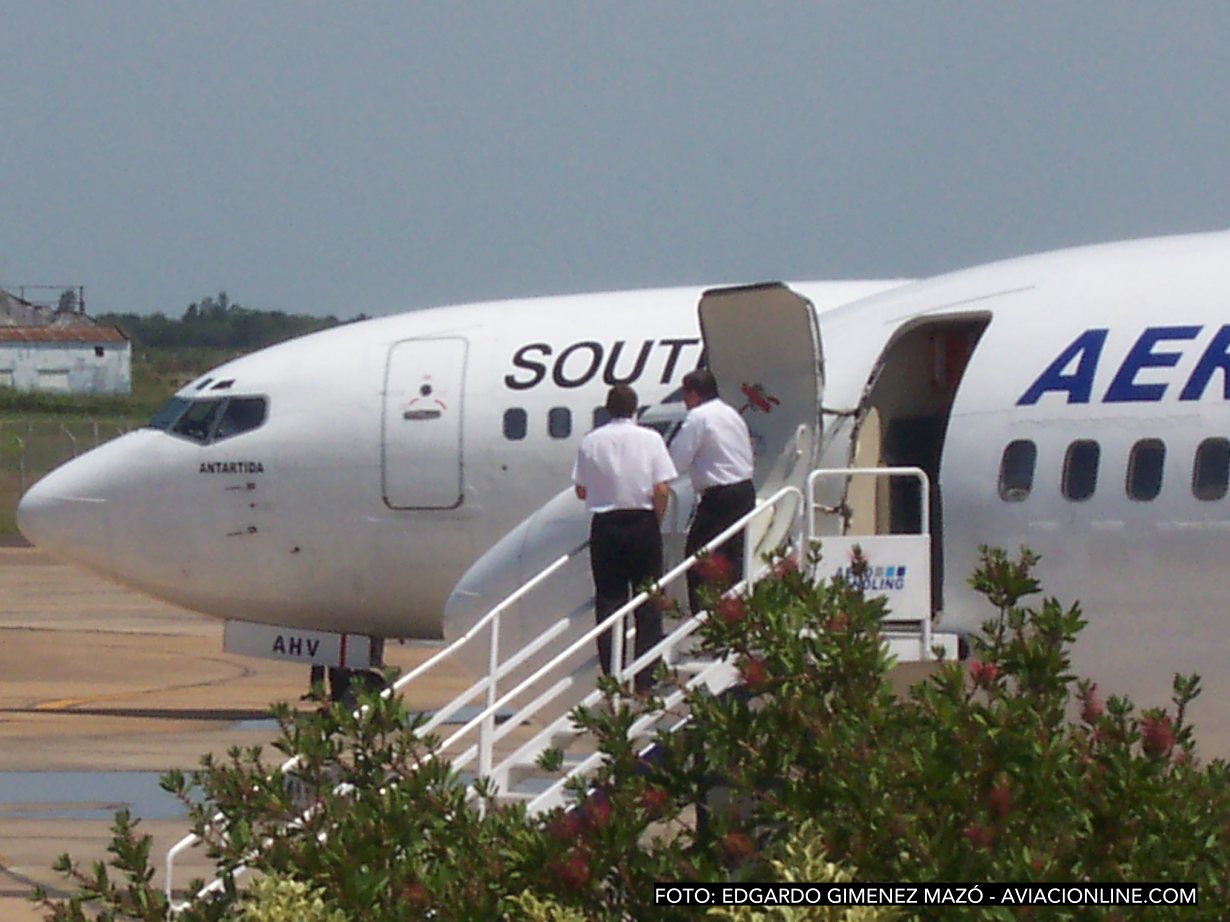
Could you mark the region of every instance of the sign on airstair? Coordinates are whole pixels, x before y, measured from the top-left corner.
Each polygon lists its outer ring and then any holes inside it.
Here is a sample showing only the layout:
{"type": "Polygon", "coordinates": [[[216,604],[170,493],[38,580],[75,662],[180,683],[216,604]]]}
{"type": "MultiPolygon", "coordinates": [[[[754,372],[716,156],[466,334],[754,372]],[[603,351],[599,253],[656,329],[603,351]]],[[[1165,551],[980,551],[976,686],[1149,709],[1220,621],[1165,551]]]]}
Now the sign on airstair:
{"type": "Polygon", "coordinates": [[[807,522],[804,530],[809,549],[820,553],[812,575],[816,581],[843,579],[861,589],[867,598],[884,598],[892,619],[886,623],[884,632],[889,651],[900,662],[930,661],[936,658],[933,650],[938,644],[945,659],[958,656],[957,635],[933,633],[932,560],[932,537],[930,531],[930,483],[925,471],[914,467],[816,469],[807,478],[807,522]],[[919,486],[918,532],[906,534],[891,533],[819,535],[816,523],[818,485],[826,481],[870,478],[883,481],[895,477],[915,478],[919,486]]]}

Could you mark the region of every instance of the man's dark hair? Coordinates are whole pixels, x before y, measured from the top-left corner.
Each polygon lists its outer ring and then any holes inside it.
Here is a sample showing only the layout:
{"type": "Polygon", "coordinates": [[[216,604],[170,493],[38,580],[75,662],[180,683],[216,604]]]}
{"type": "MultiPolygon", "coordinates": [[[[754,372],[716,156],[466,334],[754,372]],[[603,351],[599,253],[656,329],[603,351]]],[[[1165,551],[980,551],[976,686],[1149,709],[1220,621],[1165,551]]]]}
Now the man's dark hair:
{"type": "Polygon", "coordinates": [[[712,399],[719,397],[716,379],[709,369],[697,369],[686,374],[682,381],[683,389],[698,396],[703,402],[712,399]]]}
{"type": "Polygon", "coordinates": [[[608,392],[605,404],[605,408],[612,418],[628,418],[634,416],[638,407],[638,397],[634,389],[626,384],[617,384],[612,386],[608,392]]]}

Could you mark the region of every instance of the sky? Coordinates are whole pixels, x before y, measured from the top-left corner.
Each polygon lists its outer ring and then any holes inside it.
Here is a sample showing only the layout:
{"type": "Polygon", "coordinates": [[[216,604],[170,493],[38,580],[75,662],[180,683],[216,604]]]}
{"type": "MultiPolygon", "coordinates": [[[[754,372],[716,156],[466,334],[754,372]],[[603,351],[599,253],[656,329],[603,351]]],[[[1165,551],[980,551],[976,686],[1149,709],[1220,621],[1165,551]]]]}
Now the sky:
{"type": "Polygon", "coordinates": [[[485,299],[629,288],[774,280],[924,276],[1013,255],[1093,242],[1230,227],[1230,4],[1223,2],[769,2],[620,1],[427,2],[0,0],[0,286],[84,284],[88,312],[182,313],[188,304],[223,291],[247,308],[351,317],[485,299]]]}

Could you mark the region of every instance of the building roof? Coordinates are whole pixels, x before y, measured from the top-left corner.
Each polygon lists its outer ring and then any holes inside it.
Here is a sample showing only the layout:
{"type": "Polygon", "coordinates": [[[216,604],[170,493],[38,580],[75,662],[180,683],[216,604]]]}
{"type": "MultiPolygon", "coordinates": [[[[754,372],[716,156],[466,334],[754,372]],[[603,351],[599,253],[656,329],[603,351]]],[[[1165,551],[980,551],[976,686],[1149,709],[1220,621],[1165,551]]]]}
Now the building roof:
{"type": "Polygon", "coordinates": [[[127,343],[127,338],[117,327],[90,325],[70,325],[68,326],[56,326],[12,327],[0,326],[0,344],[13,342],[42,343],[56,342],[65,343],[127,343]]]}

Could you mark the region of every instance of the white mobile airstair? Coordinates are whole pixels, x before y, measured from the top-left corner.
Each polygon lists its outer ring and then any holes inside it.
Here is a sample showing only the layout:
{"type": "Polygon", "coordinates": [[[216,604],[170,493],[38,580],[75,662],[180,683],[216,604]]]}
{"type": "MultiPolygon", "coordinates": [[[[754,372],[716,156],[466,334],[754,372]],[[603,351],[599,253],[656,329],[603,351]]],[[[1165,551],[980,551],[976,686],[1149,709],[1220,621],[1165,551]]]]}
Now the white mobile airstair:
{"type": "MultiPolygon", "coordinates": [[[[473,783],[486,778],[500,799],[523,801],[530,816],[568,805],[568,780],[590,774],[603,760],[592,738],[573,723],[567,713],[578,705],[593,707],[603,698],[590,681],[578,681],[577,657],[594,655],[596,636],[618,624],[629,624],[631,613],[651,595],[643,591],[604,621],[567,642],[569,631],[575,636],[575,615],[562,617],[520,649],[502,651],[500,641],[507,613],[532,592],[546,586],[570,562],[588,552],[584,545],[560,556],[479,619],[465,633],[382,691],[383,697],[408,693],[424,676],[454,667],[469,644],[485,644],[488,660],[486,673],[418,728],[418,735],[433,734],[442,740],[438,751],[473,783]],[[548,749],[565,755],[559,771],[549,774],[538,763],[548,749]],[[529,671],[526,664],[546,654],[550,661],[529,671]]],[[[824,556],[814,578],[849,577],[849,554],[856,543],[869,564],[862,588],[869,595],[887,595],[893,615],[885,630],[886,642],[899,661],[931,660],[935,648],[942,646],[944,658],[956,657],[957,638],[932,632],[927,476],[917,468],[816,469],[806,479],[804,492],[792,485],[778,490],[694,556],[671,569],[658,583],[660,591],[671,592],[706,551],[745,529],[745,580],[728,592],[745,592],[770,570],[760,552],[766,539],[806,560],[811,547],[823,540],[824,556]],[[824,513],[831,532],[836,508],[819,506],[816,497],[822,483],[838,481],[843,487],[856,477],[903,477],[917,478],[921,485],[921,530],[914,535],[820,536],[816,512],[824,513]]],[[[678,674],[679,687],[667,687],[659,710],[638,716],[629,728],[629,737],[651,747],[655,733],[687,723],[686,694],[703,686],[716,695],[738,683],[738,673],[731,661],[697,659],[691,655],[692,637],[708,615],[703,612],[669,629],[659,644],[617,670],[615,678],[622,683],[659,658],[678,674]]],[[[164,890],[175,911],[224,888],[224,880],[216,879],[181,903],[173,900],[176,857],[202,841],[192,833],[175,844],[166,855],[164,890]]],[[[624,630],[613,630],[613,662],[619,664],[630,638],[624,630]]],[[[301,760],[294,756],[280,768],[285,775],[293,775],[301,760]]],[[[219,814],[213,819],[224,834],[226,819],[219,814]]],[[[592,607],[584,616],[592,623],[592,607]]]]}

